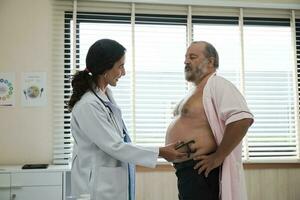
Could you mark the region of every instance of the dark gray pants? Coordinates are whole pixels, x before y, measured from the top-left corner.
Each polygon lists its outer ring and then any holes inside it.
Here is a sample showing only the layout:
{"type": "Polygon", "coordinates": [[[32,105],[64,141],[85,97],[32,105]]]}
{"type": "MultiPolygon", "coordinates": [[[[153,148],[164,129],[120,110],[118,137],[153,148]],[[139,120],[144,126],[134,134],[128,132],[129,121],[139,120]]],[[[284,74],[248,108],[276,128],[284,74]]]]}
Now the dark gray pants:
{"type": "Polygon", "coordinates": [[[207,178],[205,177],[204,172],[198,175],[198,171],[192,168],[196,165],[197,161],[192,160],[188,160],[181,163],[173,163],[176,170],[176,174],[178,182],[177,184],[178,188],[179,194],[178,193],[179,200],[219,200],[219,167],[212,170],[209,174],[207,178]]]}

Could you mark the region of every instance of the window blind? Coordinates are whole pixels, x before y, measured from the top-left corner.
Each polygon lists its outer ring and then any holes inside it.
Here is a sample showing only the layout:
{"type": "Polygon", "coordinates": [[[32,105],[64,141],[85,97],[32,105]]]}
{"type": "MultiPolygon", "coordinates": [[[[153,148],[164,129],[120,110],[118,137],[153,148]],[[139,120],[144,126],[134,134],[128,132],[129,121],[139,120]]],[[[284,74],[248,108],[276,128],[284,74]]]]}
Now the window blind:
{"type": "Polygon", "coordinates": [[[186,16],[174,15],[169,16],[167,15],[146,15],[137,14],[135,19],[136,23],[135,27],[136,71],[135,111],[136,125],[136,143],[145,146],[154,146],[163,145],[166,131],[172,117],[172,112],[179,100],[184,96],[187,86],[184,79],[184,57],[186,46],[186,16]]]}
{"type": "MultiPolygon", "coordinates": [[[[218,75],[222,76],[233,83],[243,93],[241,76],[242,60],[240,28],[239,24],[238,9],[233,9],[231,10],[227,10],[227,12],[218,12],[218,16],[208,16],[206,13],[206,16],[200,15],[204,12],[197,12],[196,11],[197,15],[193,14],[193,40],[196,41],[202,41],[200,40],[208,41],[217,49],[219,56],[219,64],[218,75]],[[230,51],[228,50],[230,46],[230,51]]],[[[246,155],[247,149],[244,149],[248,146],[244,144],[243,147],[243,158],[246,159],[246,155]]]]}
{"type": "MultiPolygon", "coordinates": [[[[120,79],[118,83],[118,87],[112,88],[114,96],[118,104],[122,109],[122,113],[129,132],[132,137],[133,127],[133,118],[132,110],[133,105],[131,99],[132,93],[132,40],[131,15],[124,13],[85,13],[79,12],[77,15],[80,33],[80,48],[82,51],[80,55],[80,70],[83,70],[85,67],[85,58],[89,47],[96,41],[100,39],[107,38],[113,39],[121,43],[126,49],[126,64],[125,62],[126,75],[120,79]]],[[[82,7],[78,7],[79,9],[82,7]]]]}
{"type": "Polygon", "coordinates": [[[53,116],[53,164],[69,164],[71,156],[72,150],[72,138],[70,132],[70,115],[66,109],[65,102],[69,97],[71,92],[70,81],[70,75],[72,74],[71,65],[71,38],[70,31],[71,33],[71,28],[70,24],[66,24],[66,21],[70,21],[70,16],[65,16],[65,11],[72,11],[73,7],[72,1],[52,1],[53,14],[52,19],[53,34],[52,43],[53,44],[52,51],[52,94],[53,116]]]}
{"type": "MultiPolygon", "coordinates": [[[[220,68],[218,73],[233,82],[244,94],[251,110],[256,118],[255,123],[248,132],[244,145],[245,161],[267,161],[294,160],[299,159],[298,128],[296,121],[298,108],[295,107],[295,83],[293,79],[293,50],[291,28],[290,24],[291,14],[290,10],[256,9],[249,9],[176,5],[131,3],[113,3],[98,1],[78,1],[76,9],[76,28],[72,28],[72,1],[55,1],[54,33],[54,70],[53,74],[54,110],[54,163],[60,164],[68,162],[71,155],[72,143],[69,124],[71,115],[65,112],[64,101],[68,100],[71,91],[70,82],[70,76],[74,71],[72,53],[73,29],[76,37],[75,69],[85,69],[85,56],[90,45],[97,40],[103,38],[109,38],[117,40],[127,48],[126,59],[126,76],[120,79],[118,86],[112,89],[117,102],[121,108],[126,123],[134,142],[139,145],[148,146],[158,146],[164,143],[165,132],[172,118],[172,111],[176,104],[186,93],[188,88],[184,78],[184,57],[189,38],[188,33],[192,30],[192,40],[206,40],[210,42],[217,48],[220,58],[220,68]]],[[[296,17],[297,55],[299,67],[299,17],[296,17]]]]}
{"type": "MultiPolygon", "coordinates": [[[[295,46],[295,61],[297,76],[297,85],[296,85],[298,93],[298,116],[297,120],[299,121],[300,120],[299,116],[300,116],[299,110],[300,106],[300,10],[296,11],[292,11],[293,13],[294,31],[294,38],[293,43],[295,46]]],[[[299,127],[299,122],[297,127],[298,131],[298,134],[296,135],[297,141],[297,146],[298,160],[300,160],[299,156],[300,148],[300,144],[299,127]]]]}
{"type": "Polygon", "coordinates": [[[200,16],[194,15],[192,19],[193,25],[193,40],[196,41],[202,41],[200,40],[208,41],[217,49],[219,56],[219,60],[220,66],[218,70],[218,74],[225,77],[239,87],[240,85],[240,75],[239,77],[241,62],[241,55],[240,48],[241,46],[240,41],[240,37],[238,21],[238,17],[218,16],[200,16]],[[230,51],[227,50],[230,45],[230,51]]]}
{"type": "Polygon", "coordinates": [[[296,132],[296,116],[294,102],[295,98],[293,72],[293,52],[291,44],[291,30],[289,18],[266,18],[244,17],[244,41],[245,63],[245,95],[249,106],[255,117],[255,126],[251,127],[248,134],[248,146],[250,159],[263,160],[270,159],[274,160],[289,159],[297,159],[296,132]]]}
{"type": "MultiPolygon", "coordinates": [[[[240,74],[244,82],[246,99],[255,117],[255,124],[249,131],[246,138],[247,153],[247,157],[243,156],[245,160],[251,161],[260,159],[266,161],[266,159],[286,159],[290,158],[295,159],[297,156],[296,137],[294,104],[293,81],[293,75],[292,54],[290,42],[290,26],[289,19],[271,18],[244,18],[243,35],[243,39],[247,45],[251,44],[257,48],[248,51],[248,48],[240,43],[239,33],[238,20],[231,17],[221,17],[193,16],[193,32],[194,40],[204,40],[212,42],[214,46],[218,49],[220,57],[220,66],[219,73],[231,81],[243,92],[240,81],[240,74]],[[268,71],[259,72],[255,66],[258,64],[248,65],[249,61],[248,57],[252,54],[251,60],[259,62],[265,59],[259,55],[269,56],[264,60],[275,60],[270,57],[277,57],[276,61],[280,60],[280,63],[286,63],[284,68],[288,69],[287,77],[282,79],[282,72],[276,74],[277,68],[282,66],[271,63],[270,64],[275,70],[270,75],[268,71]],[[255,43],[259,36],[259,31],[254,31],[252,38],[248,38],[248,31],[247,26],[262,26],[266,29],[269,29],[265,27],[272,27],[278,31],[282,26],[285,27],[285,34],[275,34],[269,43],[264,40],[269,38],[274,32],[270,31],[259,42],[255,43]],[[268,50],[274,48],[274,42],[281,38],[285,38],[278,45],[278,47],[284,46],[287,51],[286,55],[282,57],[278,57],[278,48],[276,48],[272,51],[268,50]],[[240,69],[242,66],[240,49],[241,45],[245,53],[246,60],[245,61],[246,73],[242,75],[240,69]],[[272,75],[270,87],[268,88],[266,83],[258,83],[261,81],[269,81],[265,78],[272,75]],[[273,87],[272,93],[259,97],[260,93],[264,93],[273,87]],[[270,98],[273,103],[274,107],[269,107],[270,98]],[[256,110],[265,110],[263,115],[256,110]],[[264,46],[267,48],[259,52],[258,50],[264,46]],[[277,82],[275,89],[271,82],[277,82]],[[256,73],[249,73],[249,71],[256,71],[256,73]],[[276,127],[271,130],[272,125],[276,127]],[[271,94],[275,93],[275,98],[271,94]],[[276,95],[280,98],[276,100],[276,95]],[[274,112],[276,113],[268,113],[268,111],[274,112]],[[231,50],[227,47],[230,45],[231,50]],[[282,106],[287,104],[290,106],[282,106]]],[[[247,15],[253,14],[248,12],[247,15]]]]}

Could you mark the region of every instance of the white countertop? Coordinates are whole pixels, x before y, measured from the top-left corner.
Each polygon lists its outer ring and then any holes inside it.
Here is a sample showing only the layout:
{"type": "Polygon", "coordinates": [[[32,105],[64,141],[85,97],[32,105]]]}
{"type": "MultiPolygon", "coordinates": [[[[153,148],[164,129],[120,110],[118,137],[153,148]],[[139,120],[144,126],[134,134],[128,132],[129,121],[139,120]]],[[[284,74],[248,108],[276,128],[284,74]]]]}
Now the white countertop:
{"type": "Polygon", "coordinates": [[[46,172],[55,171],[70,171],[71,169],[71,165],[50,165],[45,169],[22,169],[22,165],[0,165],[0,173],[17,172],[41,172],[48,171],[46,172]]]}

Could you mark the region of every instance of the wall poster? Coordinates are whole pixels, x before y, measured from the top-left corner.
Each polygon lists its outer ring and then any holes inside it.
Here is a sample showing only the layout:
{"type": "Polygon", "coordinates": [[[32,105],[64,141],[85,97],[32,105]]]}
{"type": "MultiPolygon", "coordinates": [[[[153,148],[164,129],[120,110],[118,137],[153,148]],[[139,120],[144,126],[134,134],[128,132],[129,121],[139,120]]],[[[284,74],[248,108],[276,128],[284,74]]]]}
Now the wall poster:
{"type": "Polygon", "coordinates": [[[46,73],[44,72],[31,72],[29,73],[23,73],[22,78],[22,83],[21,81],[22,86],[21,91],[22,92],[21,97],[22,106],[34,107],[41,106],[46,106],[47,102],[46,80],[46,73]]]}
{"type": "Polygon", "coordinates": [[[15,84],[14,86],[15,78],[15,73],[10,72],[8,73],[0,73],[0,107],[9,106],[14,106],[15,102],[15,84]]]}

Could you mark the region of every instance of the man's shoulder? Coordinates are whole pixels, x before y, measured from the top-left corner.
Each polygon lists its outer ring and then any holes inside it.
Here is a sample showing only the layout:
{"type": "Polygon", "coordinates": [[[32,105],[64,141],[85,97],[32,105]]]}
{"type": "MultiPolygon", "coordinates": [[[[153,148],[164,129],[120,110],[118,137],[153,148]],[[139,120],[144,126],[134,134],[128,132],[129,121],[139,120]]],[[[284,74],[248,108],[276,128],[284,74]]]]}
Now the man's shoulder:
{"type": "Polygon", "coordinates": [[[230,92],[234,93],[239,90],[238,89],[237,86],[235,86],[232,82],[225,78],[216,74],[211,77],[210,78],[206,85],[206,91],[211,94],[215,94],[217,93],[221,94],[230,92]]]}
{"type": "Polygon", "coordinates": [[[228,85],[233,85],[232,82],[231,82],[227,79],[219,75],[215,74],[214,75],[213,74],[211,78],[210,76],[209,82],[216,85],[221,85],[219,84],[223,85],[221,84],[228,85]]]}

